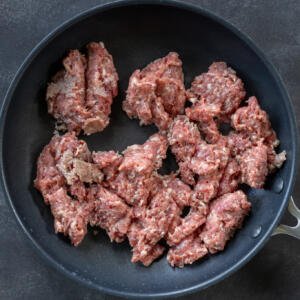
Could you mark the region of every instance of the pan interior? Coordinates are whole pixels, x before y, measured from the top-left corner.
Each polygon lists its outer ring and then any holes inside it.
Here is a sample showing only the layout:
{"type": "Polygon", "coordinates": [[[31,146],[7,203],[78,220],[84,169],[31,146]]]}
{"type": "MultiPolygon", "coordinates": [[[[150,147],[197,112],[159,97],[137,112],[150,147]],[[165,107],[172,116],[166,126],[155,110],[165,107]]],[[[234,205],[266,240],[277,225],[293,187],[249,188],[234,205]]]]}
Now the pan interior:
{"type": "MultiPolygon", "coordinates": [[[[108,10],[98,10],[70,26],[46,43],[24,70],[23,75],[15,87],[10,99],[3,131],[3,170],[10,197],[16,212],[31,238],[55,261],[58,266],[77,278],[109,292],[130,294],[135,293],[142,295],[171,293],[206,285],[235,265],[250,253],[255,246],[265,238],[265,234],[282,209],[283,202],[287,200],[292,173],[295,150],[295,137],[291,134],[296,131],[290,118],[286,95],[277,80],[261,58],[246,43],[230,30],[207,16],[179,8],[155,5],[134,5],[126,7],[118,7],[108,10]],[[91,41],[103,41],[113,56],[120,79],[120,94],[114,101],[110,125],[104,132],[81,138],[86,140],[91,150],[123,150],[126,146],[144,141],[157,130],[152,126],[140,127],[137,121],[128,119],[121,107],[130,74],[137,68],[141,68],[154,59],[165,55],[170,51],[178,52],[183,62],[186,87],[188,87],[194,76],[206,70],[213,61],[224,60],[235,69],[244,82],[249,95],[256,95],[264,109],[268,112],[273,126],[281,141],[280,149],[286,149],[288,158],[282,169],[269,179],[266,190],[246,190],[253,206],[252,211],[243,228],[228,245],[225,251],[182,269],[172,269],[164,257],[148,268],[130,262],[131,252],[127,243],[120,244],[110,243],[108,237],[102,232],[95,236],[89,233],[82,244],[77,248],[72,247],[67,239],[60,235],[54,234],[53,221],[49,208],[44,204],[41,196],[33,187],[37,157],[44,145],[48,143],[54,131],[54,120],[46,113],[45,90],[50,77],[60,68],[62,59],[70,49],[80,48],[84,51],[84,46],[91,41]],[[275,192],[274,186],[281,179],[285,184],[280,194],[275,192]],[[262,233],[254,239],[253,234],[260,225],[262,233]]],[[[166,164],[166,169],[171,168],[171,161],[166,164]]]]}

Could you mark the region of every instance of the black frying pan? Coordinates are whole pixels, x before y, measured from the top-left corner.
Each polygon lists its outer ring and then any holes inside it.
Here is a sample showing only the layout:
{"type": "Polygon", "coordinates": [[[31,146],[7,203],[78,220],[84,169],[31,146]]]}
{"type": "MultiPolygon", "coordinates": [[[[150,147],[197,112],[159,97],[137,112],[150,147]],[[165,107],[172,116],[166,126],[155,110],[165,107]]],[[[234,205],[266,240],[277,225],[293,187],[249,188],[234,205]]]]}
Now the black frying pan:
{"type": "MultiPolygon", "coordinates": [[[[236,270],[253,257],[268,239],[279,221],[286,207],[294,181],[296,161],[297,137],[294,113],[286,91],[276,71],[252,42],[232,26],[208,12],[193,6],[173,1],[123,1],[92,9],[65,23],[43,40],[30,54],[18,72],[5,99],[1,119],[1,161],[2,183],[7,199],[24,231],[45,259],[66,275],[100,291],[121,296],[144,297],[179,295],[202,289],[222,279],[236,270]],[[84,45],[93,40],[104,41],[107,47],[112,54],[120,77],[120,95],[114,102],[110,126],[103,132],[84,138],[91,149],[104,150],[111,149],[122,150],[127,146],[134,143],[141,143],[155,131],[155,127],[139,127],[137,121],[129,120],[121,109],[121,104],[130,74],[136,69],[144,66],[154,59],[165,55],[170,51],[178,51],[183,61],[186,83],[188,87],[194,76],[206,70],[209,64],[216,60],[224,60],[235,69],[244,81],[249,95],[257,95],[262,106],[269,114],[273,126],[281,141],[280,150],[286,149],[288,158],[282,169],[269,179],[265,190],[246,190],[253,207],[252,211],[243,228],[228,245],[225,251],[182,269],[172,269],[164,257],[148,268],[130,262],[131,253],[128,244],[111,244],[105,234],[94,235],[90,233],[78,248],[72,247],[67,239],[54,233],[52,216],[49,209],[44,203],[41,196],[33,187],[37,157],[44,145],[48,143],[54,130],[54,120],[46,113],[45,90],[50,77],[60,68],[62,59],[70,49],[79,48],[84,50],[84,45]]],[[[164,168],[171,169],[171,161],[164,168]]]]}

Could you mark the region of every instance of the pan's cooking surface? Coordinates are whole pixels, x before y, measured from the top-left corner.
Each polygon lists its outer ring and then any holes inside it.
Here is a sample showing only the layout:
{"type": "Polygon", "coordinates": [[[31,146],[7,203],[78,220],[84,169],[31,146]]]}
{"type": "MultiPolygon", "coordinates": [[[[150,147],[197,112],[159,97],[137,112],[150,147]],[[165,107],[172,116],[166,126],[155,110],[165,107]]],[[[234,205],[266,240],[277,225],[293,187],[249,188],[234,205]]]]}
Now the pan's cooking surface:
{"type": "Polygon", "coordinates": [[[159,294],[174,293],[199,286],[203,287],[224,274],[248,256],[257,245],[264,240],[267,232],[281,211],[287,199],[294,170],[294,166],[296,143],[292,134],[295,132],[294,121],[287,97],[276,76],[270,70],[267,63],[257,55],[253,49],[233,32],[209,17],[194,12],[173,7],[152,6],[141,6],[117,7],[110,10],[99,10],[89,14],[54,36],[49,42],[45,42],[26,65],[7,100],[12,100],[8,106],[3,130],[3,144],[2,148],[3,166],[7,189],[16,212],[26,230],[38,246],[55,262],[58,267],[66,270],[70,275],[109,292],[136,294],[159,294]],[[273,127],[281,141],[281,148],[287,151],[288,160],[284,165],[268,183],[266,191],[248,190],[248,195],[253,206],[252,212],[244,227],[228,245],[226,251],[208,258],[183,269],[172,269],[164,258],[147,268],[130,263],[131,254],[127,243],[119,245],[110,243],[106,235],[102,234],[95,236],[89,234],[78,248],[73,248],[65,237],[54,234],[53,223],[49,208],[44,204],[40,195],[32,186],[32,181],[35,176],[35,162],[43,146],[49,142],[54,129],[54,122],[47,114],[44,100],[46,84],[49,79],[60,67],[61,59],[70,48],[81,48],[91,40],[103,40],[113,56],[120,78],[120,95],[114,102],[110,126],[102,133],[95,134],[85,139],[91,149],[103,150],[110,149],[122,150],[128,145],[142,142],[155,131],[154,127],[139,127],[137,121],[129,120],[120,107],[131,72],[170,51],[177,51],[182,58],[187,86],[194,76],[206,70],[211,61],[223,60],[233,67],[244,81],[248,92],[257,96],[262,106],[269,114],[273,127]],[[274,184],[282,179],[285,186],[280,193],[275,192],[274,184]],[[254,237],[258,227],[262,228],[259,236],[254,237]]]}

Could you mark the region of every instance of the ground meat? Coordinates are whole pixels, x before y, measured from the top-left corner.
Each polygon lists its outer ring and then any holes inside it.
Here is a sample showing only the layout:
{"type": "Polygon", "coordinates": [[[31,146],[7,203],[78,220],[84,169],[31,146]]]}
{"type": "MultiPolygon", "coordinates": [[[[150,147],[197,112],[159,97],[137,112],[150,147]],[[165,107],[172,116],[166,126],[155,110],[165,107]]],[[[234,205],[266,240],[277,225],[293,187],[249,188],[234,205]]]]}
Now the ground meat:
{"type": "Polygon", "coordinates": [[[236,159],[231,158],[228,162],[221,179],[219,183],[218,192],[217,191],[218,196],[229,193],[234,192],[238,187],[239,182],[240,184],[240,180],[241,168],[237,162],[236,159]]]}
{"type": "Polygon", "coordinates": [[[180,209],[191,205],[191,199],[192,191],[190,187],[179,179],[180,178],[176,178],[174,174],[170,174],[172,175],[167,175],[162,177],[163,184],[163,188],[167,188],[169,193],[171,193],[172,198],[180,209]]]}
{"type": "Polygon", "coordinates": [[[141,124],[154,124],[162,131],[151,136],[144,144],[128,146],[122,154],[112,151],[90,152],[85,142],[77,139],[76,135],[82,130],[87,134],[102,130],[107,126],[113,97],[117,95],[117,75],[114,68],[112,58],[101,43],[89,43],[88,48],[88,61],[75,49],[64,61],[65,70],[59,72],[54,78],[47,91],[48,110],[72,132],[61,136],[55,135],[39,156],[35,186],[43,195],[45,203],[49,205],[53,214],[55,231],[67,235],[76,247],[86,235],[88,225],[101,227],[106,231],[111,241],[122,242],[127,238],[132,249],[132,261],[148,266],[164,253],[163,238],[170,248],[167,257],[171,266],[182,267],[199,259],[207,254],[223,250],[227,242],[241,225],[251,206],[245,194],[237,188],[240,182],[255,188],[262,188],[268,174],[285,161],[285,152],[277,154],[275,150],[279,143],[265,111],[261,109],[255,96],[249,99],[247,106],[238,108],[245,95],[243,84],[232,69],[222,62],[211,64],[208,72],[196,77],[190,90],[185,92],[183,84],[182,64],[176,53],[169,53],[166,57],[156,60],[141,71],[137,70],[132,74],[123,107],[129,117],[139,118],[141,124]],[[179,166],[178,172],[162,176],[158,174],[169,145],[179,166]],[[231,120],[232,129],[226,137],[219,130],[223,122],[231,120]],[[193,104],[183,115],[186,95],[193,104]]]}
{"type": "Polygon", "coordinates": [[[250,139],[246,133],[238,133],[232,130],[226,138],[227,140],[227,144],[231,152],[231,156],[234,157],[238,156],[252,146],[252,143],[250,139]]]}
{"type": "Polygon", "coordinates": [[[171,149],[175,156],[178,161],[183,161],[187,158],[192,157],[196,151],[196,147],[201,141],[200,133],[197,127],[194,123],[190,122],[186,116],[179,116],[174,119],[171,125],[168,134],[168,139],[171,149]]]}
{"type": "Polygon", "coordinates": [[[218,127],[217,122],[211,117],[207,115],[200,118],[202,119],[199,121],[198,122],[198,127],[200,131],[204,136],[206,141],[211,144],[216,144],[221,137],[221,134],[218,127]]]}
{"type": "Polygon", "coordinates": [[[39,156],[37,163],[37,174],[36,178],[34,182],[35,187],[41,192],[44,198],[45,204],[49,204],[48,196],[55,192],[61,188],[65,185],[65,179],[61,172],[60,172],[56,166],[56,161],[54,156],[54,152],[52,146],[55,142],[56,137],[54,137],[49,144],[45,146],[43,150],[39,156]]]}
{"type": "Polygon", "coordinates": [[[87,230],[87,225],[90,219],[91,212],[93,209],[93,202],[81,202],[73,199],[69,196],[64,188],[60,188],[55,192],[47,195],[47,200],[50,205],[52,214],[54,218],[54,227],[56,233],[60,232],[69,237],[73,245],[76,246],[81,242],[86,234],[87,230]]]}
{"type": "Polygon", "coordinates": [[[233,235],[236,229],[241,227],[243,221],[245,217],[249,212],[251,207],[251,203],[247,201],[247,196],[240,190],[233,193],[229,193],[222,196],[213,201],[210,207],[210,211],[207,217],[205,225],[201,234],[201,238],[206,246],[210,253],[215,253],[224,249],[226,243],[233,235]]]}
{"type": "Polygon", "coordinates": [[[167,256],[167,259],[171,266],[173,267],[177,266],[178,267],[183,267],[187,264],[191,264],[196,261],[203,257],[208,253],[207,249],[201,240],[197,232],[190,235],[184,239],[177,245],[169,249],[167,256]]]}
{"type": "Polygon", "coordinates": [[[95,164],[97,164],[98,168],[101,169],[104,174],[107,181],[108,181],[115,177],[117,173],[119,165],[121,164],[123,157],[119,154],[113,151],[100,151],[96,152],[92,152],[92,159],[95,164]]]}
{"type": "Polygon", "coordinates": [[[264,184],[268,171],[267,150],[267,146],[260,144],[261,145],[254,146],[250,148],[240,155],[239,160],[241,171],[241,182],[245,183],[254,188],[262,188],[264,184]]]}
{"type": "Polygon", "coordinates": [[[190,161],[190,168],[195,174],[202,175],[209,175],[223,169],[226,165],[229,158],[229,149],[225,145],[201,143],[197,145],[196,151],[194,155],[190,161]]]}
{"type": "Polygon", "coordinates": [[[130,243],[133,248],[132,262],[144,261],[142,260],[150,254],[154,246],[164,237],[168,230],[170,224],[174,216],[174,208],[176,205],[167,189],[161,189],[151,200],[149,206],[139,211],[139,218],[133,223],[129,232],[128,238],[130,243]]]}
{"type": "Polygon", "coordinates": [[[195,104],[190,108],[186,108],[186,113],[191,119],[202,122],[201,121],[202,114],[223,119],[228,118],[239,106],[246,94],[242,81],[236,76],[236,73],[233,69],[229,68],[225,62],[214,62],[209,68],[208,72],[197,76],[192,83],[192,85],[187,94],[190,101],[195,104]]]}
{"type": "Polygon", "coordinates": [[[79,200],[84,201],[86,197],[86,189],[84,183],[100,183],[103,178],[103,174],[97,165],[90,163],[91,159],[91,154],[85,142],[81,140],[78,140],[74,133],[67,133],[62,136],[55,136],[50,143],[55,159],[57,169],[61,172],[65,179],[67,184],[66,189],[72,196],[79,200]]]}
{"type": "Polygon", "coordinates": [[[127,148],[123,153],[123,159],[118,168],[118,174],[111,180],[108,183],[111,189],[116,192],[119,196],[125,199],[128,204],[133,205],[145,205],[147,201],[150,191],[152,190],[155,183],[152,175],[154,171],[160,168],[162,164],[162,160],[166,157],[167,145],[166,137],[160,134],[154,134],[142,145],[134,145],[127,148]]]}
{"type": "MultiPolygon", "coordinates": [[[[50,205],[52,213],[54,217],[54,223],[55,231],[68,235],[75,247],[81,242],[87,231],[87,225],[90,219],[90,214],[93,208],[93,203],[86,199],[86,190],[81,188],[83,184],[80,180],[81,177],[91,179],[89,171],[83,173],[78,166],[73,167],[72,160],[64,161],[67,153],[72,156],[73,160],[80,161],[89,165],[85,160],[89,160],[90,154],[85,143],[76,139],[74,133],[69,133],[61,137],[59,136],[54,136],[49,143],[43,150],[39,157],[37,165],[37,176],[34,183],[36,188],[42,193],[45,203],[50,205]],[[75,194],[76,198],[71,198],[68,194],[75,194]],[[63,169],[63,173],[60,169],[63,169]],[[84,174],[88,177],[83,176],[84,174]]],[[[102,180],[101,171],[97,169],[97,172],[91,172],[97,181],[102,180]]]]}
{"type": "Polygon", "coordinates": [[[197,203],[203,203],[201,202],[207,203],[216,196],[218,191],[221,173],[213,173],[213,174],[206,176],[200,177],[197,182],[194,188],[192,196],[192,202],[195,207],[199,204],[197,203]]]}
{"type": "Polygon", "coordinates": [[[178,162],[180,176],[183,182],[190,185],[194,186],[196,183],[195,174],[190,168],[190,164],[189,160],[185,160],[187,161],[182,161],[178,162]]]}
{"type": "Polygon", "coordinates": [[[177,53],[171,52],[165,57],[158,59],[151,63],[142,70],[137,70],[131,75],[125,101],[123,103],[123,108],[124,110],[130,118],[136,118],[140,119],[140,124],[146,125],[154,123],[159,129],[163,130],[167,129],[172,119],[178,114],[183,112],[185,101],[185,90],[183,82],[182,62],[179,58],[177,53]]]}
{"type": "Polygon", "coordinates": [[[268,155],[267,153],[268,161],[268,168],[270,173],[274,171],[277,168],[281,168],[282,164],[285,162],[286,158],[286,151],[283,151],[277,154],[274,148],[269,146],[268,148],[267,146],[268,155]]]}
{"type": "Polygon", "coordinates": [[[166,239],[168,244],[172,246],[177,244],[181,242],[185,237],[191,234],[202,225],[205,223],[208,210],[207,205],[204,203],[198,203],[198,207],[196,208],[191,208],[190,212],[189,213],[186,217],[175,220],[177,225],[171,232],[170,228],[166,239]]]}
{"type": "MultiPolygon", "coordinates": [[[[239,108],[231,118],[231,122],[233,127],[241,136],[235,134],[234,138],[233,143],[239,138],[239,147],[242,151],[253,146],[259,146],[262,142],[267,148],[267,154],[268,168],[269,172],[273,171],[277,166],[281,167],[286,158],[285,156],[286,154],[284,150],[282,153],[276,154],[275,149],[279,144],[276,134],[272,128],[267,113],[259,107],[258,101],[256,97],[250,97],[248,101],[248,105],[244,107],[239,108]]],[[[233,147],[238,149],[238,146],[233,147]]]]}
{"type": "Polygon", "coordinates": [[[221,173],[227,164],[231,150],[227,146],[227,142],[225,138],[218,138],[217,144],[208,144],[202,140],[198,129],[195,124],[190,121],[186,116],[177,116],[172,123],[169,129],[168,138],[169,143],[178,163],[181,179],[186,183],[192,185],[196,185],[195,175],[200,176],[201,186],[207,180],[206,177],[216,173],[221,173]]]}
{"type": "Polygon", "coordinates": [[[118,76],[114,67],[112,58],[105,48],[103,43],[97,43],[93,42],[87,45],[88,51],[88,63],[84,56],[77,50],[71,50],[68,55],[63,61],[64,69],[60,71],[52,78],[52,82],[48,86],[46,98],[48,105],[48,112],[58,120],[59,128],[75,131],[78,135],[82,129],[85,134],[89,134],[101,131],[108,125],[109,119],[110,109],[113,97],[117,96],[117,86],[118,76]]]}
{"type": "Polygon", "coordinates": [[[98,43],[92,42],[87,45],[88,53],[88,61],[86,75],[87,82],[86,99],[86,108],[90,116],[89,118],[84,121],[83,128],[85,134],[91,134],[102,130],[109,124],[109,116],[111,112],[111,106],[113,98],[117,96],[118,92],[117,81],[118,83],[118,75],[114,66],[112,57],[106,49],[103,43],[98,43]]]}
{"type": "Polygon", "coordinates": [[[146,267],[152,264],[152,262],[161,256],[165,250],[165,247],[159,244],[156,244],[149,252],[146,256],[140,259],[141,263],[146,267]]]}
{"type": "Polygon", "coordinates": [[[227,144],[227,140],[222,136],[218,141],[218,143],[209,145],[204,143],[200,145],[200,151],[196,158],[193,162],[196,166],[192,166],[193,170],[198,172],[198,174],[202,170],[201,174],[199,174],[198,179],[194,189],[192,197],[193,206],[200,202],[209,203],[212,199],[216,197],[220,188],[220,184],[224,183],[223,180],[226,169],[230,161],[230,150],[227,144]],[[201,163],[201,156],[203,160],[201,163]],[[197,160],[199,165],[197,167],[197,160]]]}
{"type": "Polygon", "coordinates": [[[189,165],[190,159],[195,155],[197,145],[202,142],[201,138],[200,133],[197,127],[194,123],[190,122],[186,116],[177,116],[171,124],[168,133],[168,141],[172,152],[175,156],[178,163],[180,172],[181,178],[184,182],[191,185],[195,184],[194,172],[190,169],[189,165]]]}
{"type": "Polygon", "coordinates": [[[156,188],[151,191],[151,199],[149,205],[145,207],[134,206],[133,211],[134,221],[131,226],[128,235],[128,237],[130,244],[133,248],[133,254],[132,261],[135,262],[139,261],[148,266],[152,261],[162,254],[164,248],[157,244],[158,241],[165,237],[168,232],[177,225],[176,219],[179,218],[183,208],[190,204],[191,188],[186,185],[172,174],[171,175],[161,176],[157,174],[154,177],[156,181],[156,188]]]}
{"type": "Polygon", "coordinates": [[[195,231],[195,230],[205,222],[205,218],[207,213],[207,206],[203,203],[199,201],[194,205],[192,202],[192,195],[193,193],[190,187],[184,183],[178,178],[173,177],[176,175],[167,175],[160,178],[162,180],[162,184],[161,189],[166,189],[169,194],[171,195],[172,199],[176,205],[172,207],[172,211],[173,219],[169,226],[168,232],[165,238],[168,244],[171,245],[177,244],[188,235],[195,231]],[[187,216],[183,217],[181,216],[184,208],[190,207],[193,206],[190,210],[187,216]]]}
{"type": "Polygon", "coordinates": [[[94,203],[94,210],[90,222],[91,226],[98,226],[105,229],[111,241],[121,242],[125,239],[131,223],[132,212],[129,206],[125,204],[123,200],[115,194],[100,185],[94,185],[90,190],[90,194],[89,196],[94,203]]]}
{"type": "Polygon", "coordinates": [[[85,101],[85,80],[86,58],[77,50],[71,50],[67,57],[63,60],[64,70],[59,71],[53,78],[47,89],[47,93],[46,97],[48,105],[48,112],[65,125],[69,131],[78,130],[83,119],[87,118],[87,112],[83,109],[85,101]]]}
{"type": "Polygon", "coordinates": [[[248,104],[247,106],[239,108],[232,117],[231,120],[232,127],[238,132],[246,133],[252,142],[256,142],[262,139],[267,139],[269,143],[274,143],[276,146],[278,143],[276,135],[271,126],[267,113],[260,108],[258,101],[256,97],[250,97],[247,102],[248,104]]]}
{"type": "Polygon", "coordinates": [[[70,186],[80,182],[88,182],[86,183],[96,182],[100,183],[103,179],[103,175],[100,169],[96,165],[89,162],[91,159],[91,154],[87,147],[86,143],[82,140],[78,140],[74,133],[67,133],[63,136],[55,135],[47,146],[43,150],[38,160],[37,177],[35,183],[39,190],[46,192],[51,191],[67,184],[70,186]]]}

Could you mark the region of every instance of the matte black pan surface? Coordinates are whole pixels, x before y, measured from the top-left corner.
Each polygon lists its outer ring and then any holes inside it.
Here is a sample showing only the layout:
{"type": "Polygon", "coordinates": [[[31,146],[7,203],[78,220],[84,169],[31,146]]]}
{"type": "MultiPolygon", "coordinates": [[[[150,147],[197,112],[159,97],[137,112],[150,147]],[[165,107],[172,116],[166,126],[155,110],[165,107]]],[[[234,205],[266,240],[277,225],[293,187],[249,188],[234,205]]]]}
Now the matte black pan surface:
{"type": "MultiPolygon", "coordinates": [[[[195,291],[217,282],[243,265],[258,251],[267,240],[278,222],[286,206],[294,180],[297,143],[295,119],[289,98],[276,71],[252,42],[232,26],[208,12],[193,6],[172,1],[122,1],[87,11],[61,26],[47,37],[34,49],[20,69],[10,88],[3,107],[1,121],[1,162],[2,182],[7,199],[24,231],[38,250],[50,263],[67,275],[100,291],[117,295],[136,297],[171,296],[195,291]],[[228,245],[225,251],[182,269],[172,269],[164,257],[148,268],[130,262],[131,253],[128,244],[111,244],[105,234],[94,235],[89,233],[82,244],[78,248],[72,247],[67,239],[54,233],[53,220],[49,208],[44,204],[41,196],[33,187],[32,183],[35,176],[37,158],[44,145],[48,143],[54,131],[54,120],[46,113],[45,90],[50,77],[60,68],[62,59],[70,49],[83,48],[89,41],[104,41],[108,49],[112,53],[120,78],[120,95],[114,102],[110,125],[104,132],[84,137],[91,149],[100,150],[116,149],[121,150],[131,144],[143,142],[151,134],[157,130],[153,127],[139,127],[137,121],[129,120],[121,108],[121,104],[130,74],[156,58],[164,56],[170,51],[177,51],[183,61],[186,85],[188,86],[194,76],[206,70],[213,61],[224,60],[236,70],[245,83],[249,95],[256,95],[262,106],[269,114],[273,126],[281,141],[280,150],[286,149],[288,158],[282,169],[269,179],[265,190],[246,190],[254,209],[242,228],[228,245]],[[254,234],[260,226],[262,232],[255,239],[254,234]],[[278,186],[283,181],[283,189],[278,193],[278,186]]],[[[172,167],[171,160],[165,165],[166,171],[172,167]]]]}

